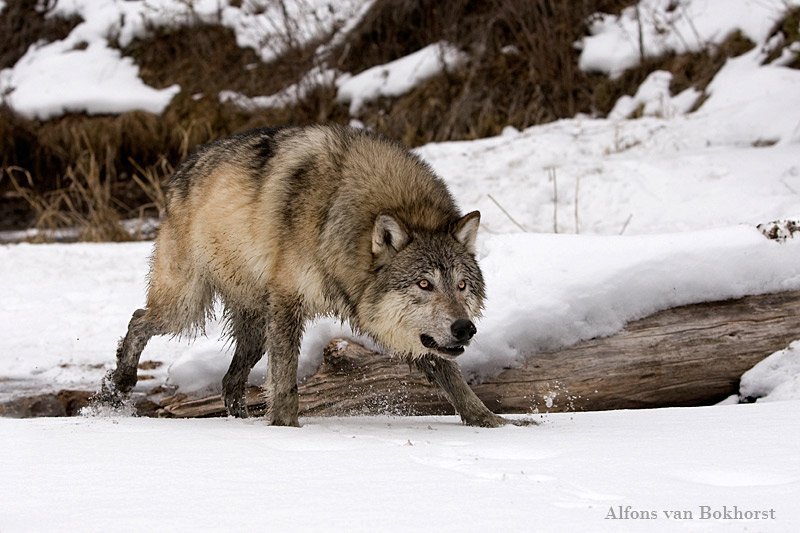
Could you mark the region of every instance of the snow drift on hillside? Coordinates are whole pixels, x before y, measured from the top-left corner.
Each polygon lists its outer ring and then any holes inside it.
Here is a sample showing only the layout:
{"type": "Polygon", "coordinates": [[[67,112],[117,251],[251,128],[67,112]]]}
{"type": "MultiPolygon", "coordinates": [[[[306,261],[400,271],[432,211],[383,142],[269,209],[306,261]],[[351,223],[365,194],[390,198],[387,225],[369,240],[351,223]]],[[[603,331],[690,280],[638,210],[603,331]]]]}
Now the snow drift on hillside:
{"type": "Polygon", "coordinates": [[[0,71],[0,96],[11,108],[26,117],[48,119],[70,112],[85,112],[89,114],[114,113],[137,110],[161,113],[180,89],[177,85],[161,90],[156,90],[144,84],[131,58],[123,57],[118,49],[110,43],[125,47],[135,39],[145,37],[151,28],[162,26],[181,26],[204,23],[220,24],[234,31],[239,46],[253,48],[264,61],[270,61],[284,52],[290,44],[301,46],[329,33],[361,12],[364,0],[349,0],[333,3],[328,0],[284,0],[280,2],[230,2],[226,0],[145,0],[120,2],[115,0],[58,0],[47,16],[79,16],[82,20],[65,39],[47,43],[37,43],[31,46],[23,57],[11,68],[0,71]]]}
{"type": "Polygon", "coordinates": [[[416,150],[448,183],[463,209],[480,209],[483,230],[495,234],[525,231],[594,234],[636,234],[680,231],[744,223],[755,224],[780,218],[796,218],[800,213],[800,162],[797,141],[762,148],[751,145],[772,132],[772,125],[729,125],[724,115],[696,113],[685,117],[620,120],[574,118],[531,128],[519,133],[511,128],[502,136],[469,142],[432,143],[416,150]]]}
{"type": "Polygon", "coordinates": [[[406,93],[424,81],[447,70],[455,68],[466,61],[467,55],[448,43],[440,42],[428,46],[418,51],[386,64],[370,68],[353,76],[345,74],[336,81],[338,102],[350,103],[349,109],[350,115],[356,115],[364,103],[383,97],[397,97],[406,93]]]}
{"type": "Polygon", "coordinates": [[[625,8],[619,16],[604,14],[596,16],[590,26],[591,35],[583,40],[579,65],[583,70],[603,72],[615,76],[627,69],[639,64],[641,57],[651,58],[673,53],[697,52],[719,43],[738,30],[755,43],[763,43],[783,14],[792,6],[800,6],[800,0],[644,0],[640,0],[637,5],[625,8]]]}
{"type": "Polygon", "coordinates": [[[94,114],[111,113],[139,110],[160,114],[181,88],[177,85],[161,90],[154,89],[144,84],[139,77],[139,70],[131,58],[121,56],[119,50],[108,47],[105,42],[98,40],[92,42],[82,49],[76,47],[80,41],[68,39],[37,47],[23,56],[10,72],[0,73],[0,94],[10,87],[12,91],[6,98],[7,104],[23,116],[44,120],[69,112],[94,114]]]}

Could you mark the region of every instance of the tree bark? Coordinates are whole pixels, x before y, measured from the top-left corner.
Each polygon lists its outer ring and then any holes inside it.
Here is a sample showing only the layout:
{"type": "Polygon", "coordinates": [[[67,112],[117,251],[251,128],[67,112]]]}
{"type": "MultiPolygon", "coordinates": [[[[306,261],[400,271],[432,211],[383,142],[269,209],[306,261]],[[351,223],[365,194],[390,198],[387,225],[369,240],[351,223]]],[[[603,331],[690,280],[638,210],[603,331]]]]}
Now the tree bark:
{"type": "MultiPolygon", "coordinates": [[[[608,337],[589,340],[551,352],[531,354],[520,367],[505,369],[498,375],[473,386],[475,392],[491,410],[500,413],[519,413],[708,405],[737,393],[741,375],[762,359],[800,337],[800,291],[744,297],[740,299],[683,306],[663,311],[629,324],[620,332],[608,337]]],[[[301,415],[398,414],[453,414],[453,409],[420,374],[399,361],[373,352],[353,342],[334,339],[325,349],[323,363],[318,371],[299,385],[301,415]]],[[[224,414],[222,402],[216,397],[188,401],[184,398],[163,399],[161,415],[182,417],[217,416],[224,414]]],[[[257,388],[248,391],[248,404],[251,414],[262,414],[266,407],[257,388]]]]}

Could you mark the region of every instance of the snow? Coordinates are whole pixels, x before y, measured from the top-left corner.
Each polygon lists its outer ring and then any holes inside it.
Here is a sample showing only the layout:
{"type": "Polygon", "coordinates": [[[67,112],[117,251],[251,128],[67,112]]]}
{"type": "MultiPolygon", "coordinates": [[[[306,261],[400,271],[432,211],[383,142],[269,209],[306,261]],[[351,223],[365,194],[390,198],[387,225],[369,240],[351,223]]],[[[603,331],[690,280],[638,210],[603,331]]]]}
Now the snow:
{"type": "Polygon", "coordinates": [[[226,90],[219,93],[220,102],[230,102],[242,109],[250,111],[267,108],[277,108],[293,105],[304,98],[315,88],[320,86],[333,85],[339,75],[337,71],[323,67],[314,67],[298,82],[289,86],[274,94],[266,96],[249,97],[238,92],[226,90]]]}
{"type": "Polygon", "coordinates": [[[403,95],[424,81],[439,74],[443,71],[451,70],[466,61],[467,55],[448,43],[440,42],[428,46],[418,51],[386,64],[374,67],[352,76],[342,76],[337,81],[337,100],[344,103],[350,102],[349,113],[356,116],[363,103],[382,97],[395,97],[403,95]]]}
{"type": "Polygon", "coordinates": [[[756,231],[743,227],[643,237],[617,237],[502,235],[486,240],[481,250],[481,265],[486,276],[489,299],[484,319],[478,324],[479,335],[460,361],[465,370],[480,377],[492,374],[504,366],[516,364],[526,355],[570,345],[581,340],[616,333],[628,322],[666,308],[690,303],[739,297],[743,295],[800,288],[800,243],[794,242],[786,246],[767,241],[756,231]]]}
{"type": "Polygon", "coordinates": [[[32,48],[16,65],[4,81],[0,77],[0,94],[6,86],[15,88],[6,98],[8,105],[23,116],[45,120],[69,112],[85,112],[89,114],[116,113],[133,110],[139,110],[160,114],[181,88],[177,85],[161,90],[154,89],[144,84],[139,77],[138,68],[131,58],[122,57],[118,50],[110,48],[103,42],[95,41],[82,50],[73,48],[74,44],[65,40],[32,48]]]}
{"type": "Polygon", "coordinates": [[[119,418],[38,419],[22,420],[0,419],[0,467],[6,487],[0,512],[4,531],[48,530],[56,523],[63,530],[100,531],[109,529],[191,531],[210,529],[304,531],[312,530],[397,531],[419,530],[456,531],[516,530],[557,531],[792,531],[800,527],[796,496],[800,490],[800,459],[795,448],[800,435],[800,402],[721,407],[558,414],[545,415],[539,426],[478,429],[462,426],[455,417],[304,418],[300,429],[269,427],[261,420],[216,419],[182,420],[119,418]],[[701,518],[704,505],[712,512],[756,510],[766,512],[759,520],[701,518]],[[626,512],[655,512],[655,519],[610,519],[626,512]],[[690,510],[692,519],[668,518],[666,511],[690,510]]]}
{"type": "Polygon", "coordinates": [[[656,0],[642,0],[635,6],[625,8],[619,17],[605,14],[597,16],[590,26],[590,36],[584,38],[581,43],[580,68],[587,71],[597,71],[615,76],[627,69],[639,64],[642,53],[639,47],[640,29],[644,56],[648,58],[656,57],[671,53],[696,52],[714,44],[719,44],[735,31],[739,30],[754,43],[763,42],[782,15],[790,7],[800,5],[798,0],[656,0]],[[641,23],[637,19],[637,6],[641,23]]]}
{"type": "MultiPolygon", "coordinates": [[[[689,113],[701,95],[692,87],[673,97],[669,89],[671,74],[663,71],[652,72],[633,95],[620,98],[607,119],[577,117],[473,142],[431,144],[417,150],[450,184],[462,204],[479,208],[484,216],[484,229],[492,233],[524,231],[553,231],[579,233],[656,233],[746,222],[754,224],[770,219],[794,217],[800,210],[800,162],[797,156],[800,128],[800,71],[783,66],[781,61],[763,64],[769,47],[765,41],[769,28],[789,4],[778,2],[717,2],[693,0],[679,3],[671,16],[683,21],[668,23],[660,39],[676,38],[689,12],[702,35],[721,36],[734,27],[742,27],[759,44],[751,51],[727,61],[704,92],[707,97],[697,111],[689,113]],[[624,120],[639,110],[644,119],[624,120]]],[[[626,47],[602,45],[591,36],[583,42],[582,58],[601,55],[611,64],[624,64],[626,47]]],[[[595,37],[621,36],[621,25],[632,16],[629,9],[623,13],[623,21],[607,22],[595,37]]],[[[643,13],[665,8],[667,2],[641,2],[643,13]]]]}
{"type": "Polygon", "coordinates": [[[770,64],[759,66],[765,54],[757,48],[745,54],[728,60],[725,65],[717,74],[707,89],[710,96],[701,109],[702,114],[713,118],[713,126],[722,131],[758,131],[762,140],[790,142],[800,140],[800,115],[797,111],[800,107],[800,70],[770,64]]]}
{"type": "Polygon", "coordinates": [[[312,88],[325,85],[335,85],[337,89],[337,101],[341,103],[349,103],[349,114],[356,117],[364,104],[382,97],[398,97],[408,92],[427,80],[443,72],[457,67],[467,61],[467,55],[448,43],[440,42],[428,46],[418,51],[383,65],[370,68],[356,75],[340,72],[324,66],[316,66],[300,81],[272,95],[252,97],[248,97],[232,91],[223,91],[218,95],[222,102],[231,102],[243,109],[274,108],[293,104],[304,97],[312,88]]]}
{"type": "Polygon", "coordinates": [[[702,93],[691,87],[673,97],[669,88],[673,77],[671,73],[666,71],[653,71],[646,79],[638,89],[634,96],[624,96],[619,99],[609,114],[609,119],[622,119],[630,117],[639,109],[641,116],[653,116],[665,118],[671,118],[680,114],[688,113],[700,97],[702,93]]]}
{"type": "Polygon", "coordinates": [[[724,113],[699,112],[667,119],[647,117],[639,120],[569,119],[478,141],[430,144],[416,150],[447,181],[462,207],[481,210],[483,231],[495,234],[521,232],[519,225],[529,232],[554,232],[554,217],[560,233],[620,234],[624,227],[626,235],[669,232],[747,223],[753,225],[778,218],[793,218],[800,212],[800,162],[796,140],[767,147],[751,146],[776,133],[771,125],[755,124],[750,129],[728,122],[724,113]]]}
{"type": "Polygon", "coordinates": [[[364,104],[382,97],[397,97],[406,93],[428,79],[439,74],[444,70],[452,69],[466,61],[467,55],[447,43],[440,42],[386,64],[373,67],[355,75],[344,73],[322,66],[315,67],[298,82],[272,95],[252,97],[248,97],[232,91],[222,91],[219,95],[220,101],[233,103],[239,107],[248,110],[279,107],[293,104],[304,97],[312,88],[325,85],[335,85],[337,89],[337,101],[349,104],[349,112],[351,116],[357,115],[364,104]]]}
{"type": "Polygon", "coordinates": [[[286,0],[265,2],[252,0],[241,2],[241,7],[236,7],[237,2],[219,1],[221,16],[221,23],[235,32],[237,43],[240,47],[253,48],[266,63],[270,62],[288,50],[290,46],[302,47],[311,43],[342,27],[349,27],[366,13],[366,4],[372,5],[373,0],[286,0]]]}
{"type": "Polygon", "coordinates": [[[758,363],[742,376],[740,387],[740,397],[757,399],[757,401],[777,401],[795,399],[800,399],[800,341],[795,341],[787,348],[774,353],[758,363]]]}

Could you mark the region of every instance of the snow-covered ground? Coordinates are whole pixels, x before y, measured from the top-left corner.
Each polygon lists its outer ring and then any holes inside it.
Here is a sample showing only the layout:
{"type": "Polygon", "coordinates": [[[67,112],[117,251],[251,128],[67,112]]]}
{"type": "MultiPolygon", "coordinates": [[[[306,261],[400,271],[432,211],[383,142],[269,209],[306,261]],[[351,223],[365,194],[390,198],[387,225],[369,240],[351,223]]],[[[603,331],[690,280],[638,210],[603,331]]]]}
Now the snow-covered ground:
{"type": "Polygon", "coordinates": [[[0,528],[4,531],[212,530],[345,531],[726,531],[791,532],[800,529],[800,454],[800,401],[723,407],[560,414],[546,415],[538,426],[479,429],[463,427],[455,417],[305,418],[303,428],[269,428],[259,420],[216,419],[178,420],[124,418],[0,420],[0,471],[4,488],[0,501],[0,528]]]}

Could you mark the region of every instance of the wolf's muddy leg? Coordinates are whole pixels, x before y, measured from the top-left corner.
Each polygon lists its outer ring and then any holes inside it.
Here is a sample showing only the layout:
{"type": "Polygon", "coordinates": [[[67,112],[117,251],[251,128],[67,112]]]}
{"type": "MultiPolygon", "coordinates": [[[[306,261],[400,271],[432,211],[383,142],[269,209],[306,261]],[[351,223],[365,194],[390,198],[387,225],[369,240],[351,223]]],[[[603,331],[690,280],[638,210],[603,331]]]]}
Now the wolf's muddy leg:
{"type": "Polygon", "coordinates": [[[269,360],[266,389],[266,394],[270,408],[269,419],[271,425],[299,427],[298,415],[299,403],[297,381],[298,358],[305,317],[303,313],[301,298],[297,296],[280,296],[271,298],[267,330],[267,351],[269,360]]]}
{"type": "Polygon", "coordinates": [[[228,415],[244,418],[248,416],[247,408],[245,400],[245,391],[247,379],[254,365],[261,359],[266,349],[265,342],[267,323],[265,311],[245,310],[247,311],[231,310],[230,323],[231,333],[235,341],[235,352],[230,366],[222,381],[223,387],[223,398],[228,415]]]}
{"type": "Polygon", "coordinates": [[[140,309],[135,311],[129,323],[127,333],[118,346],[116,355],[117,367],[104,378],[98,399],[102,402],[114,404],[119,404],[137,383],[137,370],[140,357],[143,350],[151,337],[163,333],[162,329],[154,323],[146,309],[140,309]]]}
{"type": "Polygon", "coordinates": [[[414,360],[415,365],[424,373],[430,382],[434,383],[442,390],[465,424],[473,426],[496,427],[506,424],[506,420],[490,411],[470,388],[463,377],[457,364],[452,360],[432,355],[428,355],[414,360]]]}

